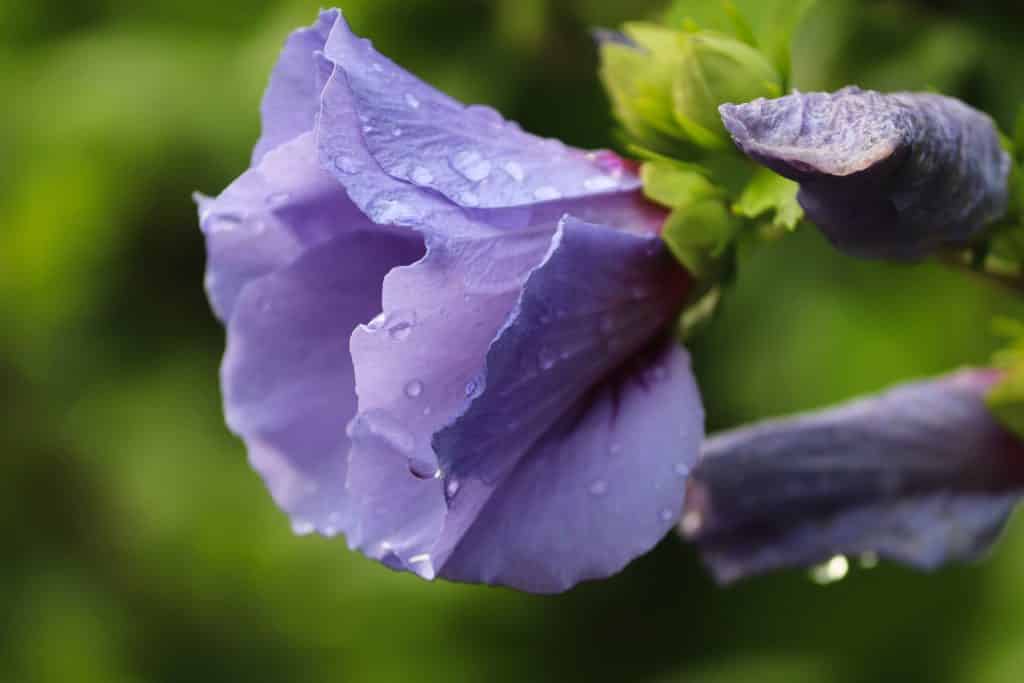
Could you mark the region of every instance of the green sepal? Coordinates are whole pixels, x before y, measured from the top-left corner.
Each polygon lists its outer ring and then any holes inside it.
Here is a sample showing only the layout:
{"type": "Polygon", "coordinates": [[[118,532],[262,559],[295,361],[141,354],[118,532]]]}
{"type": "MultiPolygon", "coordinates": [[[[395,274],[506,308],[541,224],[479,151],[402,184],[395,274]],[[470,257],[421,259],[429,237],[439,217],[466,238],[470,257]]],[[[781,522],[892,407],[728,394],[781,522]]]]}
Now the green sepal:
{"type": "Polygon", "coordinates": [[[1024,437],[1024,323],[1010,318],[998,318],[993,321],[992,327],[995,334],[1010,340],[1008,347],[997,352],[993,357],[993,364],[1004,371],[1003,377],[989,390],[985,400],[993,415],[1006,427],[1020,437],[1024,437]]]}
{"type": "Polygon", "coordinates": [[[611,101],[614,115],[632,138],[644,146],[662,152],[672,152],[676,140],[685,139],[686,135],[675,120],[671,95],[672,82],[679,70],[684,56],[680,33],[654,24],[630,23],[624,27],[625,34],[636,43],[638,47],[612,42],[603,43],[600,47],[601,63],[599,74],[611,101]]]}
{"type": "Polygon", "coordinates": [[[1024,366],[1019,366],[1008,371],[1000,382],[990,389],[986,397],[986,402],[993,415],[1007,428],[1019,437],[1024,438],[1024,366]]]}
{"type": "Polygon", "coordinates": [[[701,200],[719,197],[724,193],[707,178],[707,172],[693,164],[665,159],[643,163],[641,170],[644,195],[649,199],[670,208],[683,207],[701,200]]]}
{"type": "Polygon", "coordinates": [[[739,221],[731,213],[724,202],[719,199],[702,199],[673,210],[666,220],[662,236],[670,250],[680,263],[698,280],[707,279],[719,271],[739,226],[739,221]]]}
{"type": "Polygon", "coordinates": [[[815,4],[815,0],[676,0],[665,15],[665,24],[671,26],[696,25],[702,28],[724,32],[760,50],[770,59],[782,78],[784,91],[788,89],[791,71],[791,43],[798,25],[809,9],[815,4]]]}
{"type": "Polygon", "coordinates": [[[726,35],[708,31],[686,34],[682,47],[684,58],[680,64],[680,69],[673,81],[671,93],[674,117],[677,124],[696,145],[711,150],[732,149],[732,143],[718,112],[718,106],[728,102],[746,102],[762,97],[776,97],[782,94],[782,80],[780,74],[766,56],[746,43],[726,35]]]}
{"type": "Polygon", "coordinates": [[[797,200],[798,184],[767,169],[759,167],[732,207],[737,215],[750,219],[758,219],[771,212],[770,228],[770,237],[782,232],[789,232],[794,230],[803,218],[804,212],[797,200]]]}

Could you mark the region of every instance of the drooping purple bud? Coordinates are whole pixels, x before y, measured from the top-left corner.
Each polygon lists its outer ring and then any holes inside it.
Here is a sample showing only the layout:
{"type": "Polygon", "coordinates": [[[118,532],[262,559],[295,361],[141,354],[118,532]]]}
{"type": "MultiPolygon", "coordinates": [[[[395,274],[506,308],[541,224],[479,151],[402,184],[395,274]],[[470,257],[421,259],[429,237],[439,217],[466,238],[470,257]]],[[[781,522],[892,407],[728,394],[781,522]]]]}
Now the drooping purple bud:
{"type": "Polygon", "coordinates": [[[705,442],[702,460],[692,473],[680,530],[696,543],[719,582],[728,582],[779,568],[817,564],[837,555],[872,554],[927,570],[948,562],[976,558],[991,546],[1024,491],[1024,445],[992,418],[982,398],[997,376],[993,372],[966,370],[940,379],[902,385],[882,394],[816,413],[767,422],[718,435],[705,442]]]}
{"type": "Polygon", "coordinates": [[[801,184],[799,200],[810,220],[817,224],[836,247],[855,256],[899,260],[919,259],[943,246],[965,244],[1007,210],[1010,158],[1001,148],[998,134],[991,118],[955,99],[925,92],[884,94],[848,87],[833,93],[796,93],[777,99],[721,106],[722,119],[737,145],[752,159],[801,184]]]}

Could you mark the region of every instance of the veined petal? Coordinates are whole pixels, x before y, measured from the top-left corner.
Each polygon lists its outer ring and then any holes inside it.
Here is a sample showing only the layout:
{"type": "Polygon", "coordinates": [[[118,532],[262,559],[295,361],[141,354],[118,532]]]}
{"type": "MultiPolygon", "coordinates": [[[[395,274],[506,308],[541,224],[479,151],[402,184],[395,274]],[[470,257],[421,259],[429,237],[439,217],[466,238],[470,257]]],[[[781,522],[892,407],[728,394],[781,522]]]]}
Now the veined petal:
{"type": "Polygon", "coordinates": [[[215,199],[199,197],[200,224],[206,239],[207,253],[206,289],[215,312],[224,323],[229,320],[239,293],[247,283],[286,265],[314,246],[326,242],[342,233],[376,227],[352,203],[332,176],[319,167],[313,134],[308,132],[276,148],[263,157],[260,163],[244,173],[215,199]]]}
{"type": "Polygon", "coordinates": [[[514,308],[527,277],[546,255],[556,226],[550,225],[527,231],[501,232],[469,239],[428,239],[426,256],[415,264],[392,271],[384,281],[382,316],[353,332],[351,343],[359,402],[359,415],[348,430],[353,440],[348,486],[358,511],[354,526],[345,530],[350,544],[373,557],[385,552],[399,555],[413,571],[433,579],[435,571],[425,560],[411,561],[430,553],[442,526],[446,510],[441,481],[433,478],[439,467],[430,442],[433,434],[461,413],[480,389],[480,374],[488,348],[514,308]]]}
{"type": "Polygon", "coordinates": [[[439,558],[451,557],[441,574],[462,580],[503,583],[538,592],[562,591],[581,580],[612,574],[661,538],[675,519],[683,498],[683,474],[695,461],[703,431],[703,416],[685,352],[669,353],[664,343],[638,363],[634,357],[655,340],[678,311],[688,287],[688,277],[674,262],[657,237],[632,235],[569,218],[563,221],[544,263],[532,273],[512,316],[491,347],[479,383],[481,393],[458,419],[435,436],[434,443],[451,507],[442,537],[433,553],[439,558]],[[557,516],[537,515],[540,494],[557,516]],[[552,518],[577,527],[568,532],[552,518]],[[631,525],[630,533],[616,534],[622,525],[631,525]],[[615,517],[629,510],[628,520],[615,517]]]}
{"type": "Polygon", "coordinates": [[[927,570],[947,562],[974,558],[990,547],[1024,490],[1024,446],[990,416],[982,398],[994,379],[991,372],[965,371],[944,378],[900,386],[885,393],[822,412],[768,422],[712,437],[703,445],[704,458],[693,473],[682,523],[683,534],[695,541],[718,579],[726,582],[778,568],[816,564],[834,555],[871,553],[927,570]]]}
{"type": "Polygon", "coordinates": [[[309,27],[297,30],[290,35],[272,72],[269,84],[261,103],[261,116],[262,128],[261,137],[253,150],[252,163],[257,164],[268,151],[314,128],[316,114],[320,108],[319,94],[324,82],[330,71],[320,72],[322,66],[315,57],[315,52],[322,51],[330,31],[341,14],[335,9],[321,12],[316,23],[309,27]]]}
{"type": "Polygon", "coordinates": [[[918,259],[944,245],[963,245],[1007,210],[1010,157],[1002,150],[996,128],[989,117],[955,99],[933,94],[909,93],[882,94],[849,86],[835,93],[797,93],[773,100],[760,99],[743,105],[724,104],[719,111],[736,144],[751,158],[802,185],[798,199],[809,217],[838,248],[857,256],[899,259],[918,259]]]}
{"type": "Polygon", "coordinates": [[[540,593],[561,592],[584,580],[609,577],[635,558],[651,549],[678,520],[683,502],[686,477],[697,459],[703,432],[703,412],[687,354],[674,340],[662,340],[628,364],[599,382],[521,454],[504,452],[505,457],[519,456],[513,469],[497,483],[471,477],[461,480],[448,477],[449,494],[457,482],[464,482],[452,499],[445,541],[458,540],[440,574],[454,580],[500,584],[540,593]]]}
{"type": "Polygon", "coordinates": [[[568,147],[557,140],[539,138],[522,131],[516,124],[505,121],[495,110],[487,107],[465,105],[431,87],[374,50],[370,42],[353,35],[342,16],[337,21],[324,49],[325,56],[343,70],[353,98],[353,107],[361,122],[366,147],[383,170],[398,180],[437,191],[462,207],[500,208],[639,189],[640,181],[625,161],[609,151],[590,153],[568,147]]]}
{"type": "Polygon", "coordinates": [[[311,249],[288,266],[245,286],[227,326],[227,348],[222,369],[225,412],[229,427],[246,441],[253,466],[262,474],[277,503],[291,516],[295,529],[333,534],[345,523],[347,510],[344,486],[349,445],[344,427],[357,411],[351,358],[345,344],[353,329],[379,312],[381,282],[392,268],[414,261],[422,255],[422,242],[417,236],[376,230],[345,233],[311,249]]]}
{"type": "MultiPolygon", "coordinates": [[[[553,239],[551,232],[503,233],[489,240],[450,245],[432,243],[424,261],[395,271],[385,283],[385,316],[378,325],[358,329],[352,340],[361,413],[353,423],[349,487],[359,511],[348,539],[367,554],[394,553],[421,576],[504,583],[531,591],[560,591],[585,578],[608,575],[651,546],[670,528],[680,509],[685,474],[695,459],[702,432],[702,414],[685,353],[662,346],[644,361],[631,364],[628,359],[652,344],[680,306],[688,283],[659,240],[566,219],[553,239]],[[580,504],[575,519],[578,544],[573,554],[546,551],[545,532],[514,506],[502,487],[527,487],[531,470],[548,462],[559,474],[542,484],[564,510],[580,504]],[[503,543],[503,550],[484,566],[474,548],[503,543]],[[492,540],[460,543],[468,532],[492,540]],[[630,524],[631,534],[612,533],[630,524]],[[637,513],[616,518],[626,509],[637,513]]],[[[564,543],[569,535],[551,532],[546,540],[564,543]]]]}

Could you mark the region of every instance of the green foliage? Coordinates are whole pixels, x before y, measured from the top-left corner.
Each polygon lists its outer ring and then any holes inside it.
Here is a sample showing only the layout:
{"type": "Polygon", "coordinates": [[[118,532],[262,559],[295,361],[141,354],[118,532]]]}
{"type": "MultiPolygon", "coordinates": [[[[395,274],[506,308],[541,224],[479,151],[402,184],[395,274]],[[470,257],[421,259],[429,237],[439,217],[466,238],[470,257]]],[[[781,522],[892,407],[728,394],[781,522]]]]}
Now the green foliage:
{"type": "Polygon", "coordinates": [[[1009,340],[1008,346],[995,354],[993,358],[993,363],[1003,371],[1002,376],[986,397],[987,403],[995,416],[1008,428],[1019,436],[1024,437],[1024,322],[1007,318],[998,318],[993,325],[994,331],[999,335],[1009,340]]]}
{"type": "Polygon", "coordinates": [[[683,47],[684,58],[680,61],[680,69],[672,83],[673,112],[677,122],[693,143],[704,148],[716,150],[731,148],[731,142],[719,115],[718,106],[728,102],[745,102],[761,97],[776,97],[782,94],[781,77],[769,60],[758,50],[734,38],[707,31],[684,34],[683,47]]]}
{"type": "Polygon", "coordinates": [[[788,88],[791,70],[790,44],[797,26],[802,18],[814,4],[816,0],[676,0],[665,14],[665,23],[670,26],[696,25],[704,28],[728,33],[751,46],[758,49],[770,60],[781,77],[783,90],[788,88]]]}
{"type": "Polygon", "coordinates": [[[677,153],[692,147],[713,150],[728,150],[730,142],[716,110],[724,102],[740,102],[762,96],[772,97],[781,94],[782,83],[779,73],[765,56],[744,42],[723,34],[700,30],[678,30],[647,23],[636,22],[624,25],[623,32],[635,45],[606,40],[600,47],[602,60],[600,75],[611,100],[616,117],[635,143],[660,153],[677,153]]]}
{"type": "Polygon", "coordinates": [[[707,278],[720,270],[723,259],[739,227],[739,223],[720,199],[709,198],[696,200],[678,207],[669,216],[664,227],[663,238],[676,258],[698,279],[707,278]]]}
{"type": "Polygon", "coordinates": [[[688,205],[700,200],[721,196],[722,191],[709,180],[706,173],[701,167],[682,163],[668,159],[646,162],[642,167],[641,174],[645,194],[649,199],[670,208],[688,205]]]}
{"type": "Polygon", "coordinates": [[[751,219],[761,218],[765,214],[770,214],[772,233],[793,231],[803,218],[803,211],[796,198],[799,187],[797,183],[787,179],[767,169],[758,168],[738,199],[733,205],[733,210],[736,214],[751,219]]]}

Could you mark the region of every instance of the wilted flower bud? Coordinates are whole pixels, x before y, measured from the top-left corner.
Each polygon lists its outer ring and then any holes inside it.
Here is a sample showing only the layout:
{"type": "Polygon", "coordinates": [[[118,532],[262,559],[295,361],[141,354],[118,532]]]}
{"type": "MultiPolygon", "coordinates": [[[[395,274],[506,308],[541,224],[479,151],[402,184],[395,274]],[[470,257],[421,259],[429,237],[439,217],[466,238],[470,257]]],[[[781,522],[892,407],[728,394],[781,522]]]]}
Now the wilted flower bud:
{"type": "Polygon", "coordinates": [[[924,569],[978,557],[990,547],[1024,492],[1024,444],[993,417],[984,400],[1000,374],[986,370],[967,370],[938,379],[899,386],[884,393],[816,413],[765,422],[714,436],[704,443],[702,460],[692,473],[681,529],[686,538],[696,542],[718,580],[725,582],[784,567],[813,565],[838,554],[870,554],[924,569]]]}
{"type": "Polygon", "coordinates": [[[835,93],[796,93],[777,99],[721,106],[721,117],[738,146],[753,159],[801,185],[799,200],[809,219],[818,225],[837,248],[860,257],[908,260],[921,258],[941,247],[966,244],[1007,210],[1010,158],[1001,148],[999,136],[991,118],[954,99],[934,94],[895,93],[887,95],[850,86],[835,93]]]}

